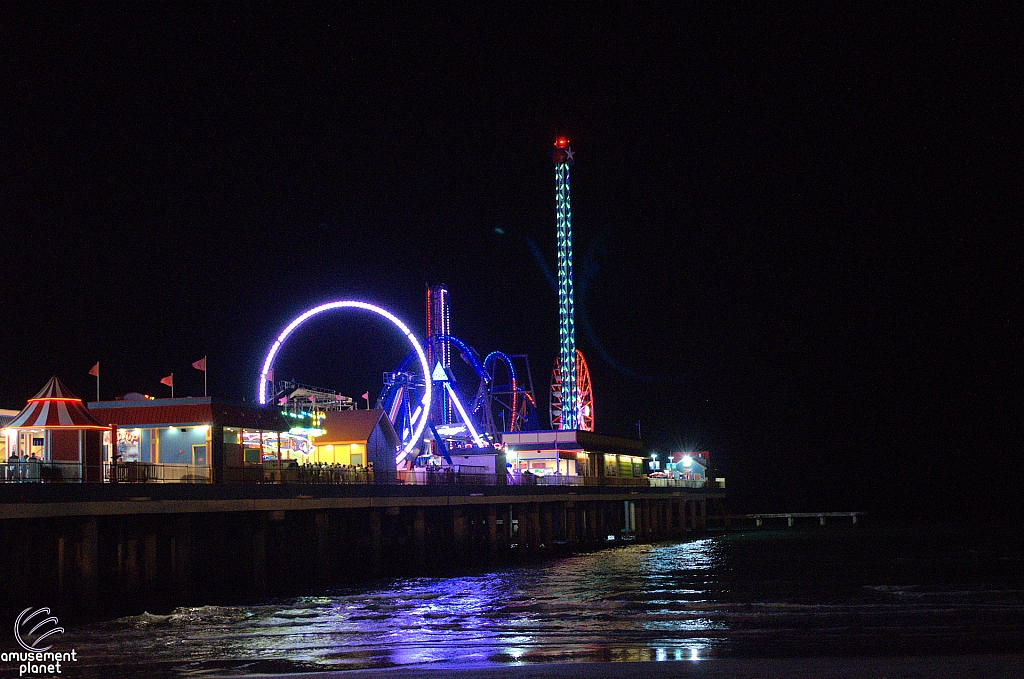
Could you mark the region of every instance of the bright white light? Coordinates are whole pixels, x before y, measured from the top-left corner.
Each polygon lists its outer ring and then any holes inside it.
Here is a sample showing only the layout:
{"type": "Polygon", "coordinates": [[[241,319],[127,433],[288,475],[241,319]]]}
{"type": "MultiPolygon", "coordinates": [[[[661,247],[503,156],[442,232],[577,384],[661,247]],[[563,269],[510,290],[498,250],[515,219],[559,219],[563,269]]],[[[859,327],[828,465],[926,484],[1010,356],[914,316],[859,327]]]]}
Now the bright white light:
{"type": "MultiPolygon", "coordinates": [[[[260,404],[267,404],[267,380],[275,359],[285,340],[302,324],[314,316],[326,311],[343,308],[355,308],[373,312],[389,320],[405,335],[412,345],[420,361],[424,376],[430,375],[430,368],[420,343],[403,322],[385,309],[360,301],[349,300],[326,303],[308,310],[296,318],[282,331],[274,342],[264,361],[259,379],[258,400],[260,404]]],[[[418,424],[414,433],[405,448],[403,453],[410,454],[419,442],[427,421],[425,416],[418,424]]],[[[422,408],[429,412],[432,390],[427,387],[422,400],[422,408]]]]}
{"type": "Polygon", "coordinates": [[[683,458],[683,466],[686,467],[691,467],[692,465],[692,457],[689,455],[684,455],[683,458]]]}
{"type": "Polygon", "coordinates": [[[447,374],[439,361],[436,365],[431,376],[431,380],[437,382],[448,382],[449,380],[447,374]]]}
{"type": "Polygon", "coordinates": [[[196,427],[195,428],[196,431],[202,433],[206,433],[209,429],[209,425],[200,425],[196,427]]]}
{"type": "Polygon", "coordinates": [[[294,427],[289,429],[288,433],[297,436],[308,436],[316,438],[316,437],[323,436],[326,432],[325,430],[317,428],[312,428],[294,427]]]}
{"type": "Polygon", "coordinates": [[[487,446],[482,440],[470,421],[469,417],[453,389],[448,381],[443,383],[464,422],[469,429],[470,433],[478,448],[483,448],[487,446]]]}
{"type": "Polygon", "coordinates": [[[690,660],[692,661],[696,661],[700,660],[698,653],[698,649],[696,648],[691,648],[690,660]]]}
{"type": "Polygon", "coordinates": [[[652,453],[651,456],[652,460],[657,460],[658,458],[658,454],[656,453],[652,453]]]}

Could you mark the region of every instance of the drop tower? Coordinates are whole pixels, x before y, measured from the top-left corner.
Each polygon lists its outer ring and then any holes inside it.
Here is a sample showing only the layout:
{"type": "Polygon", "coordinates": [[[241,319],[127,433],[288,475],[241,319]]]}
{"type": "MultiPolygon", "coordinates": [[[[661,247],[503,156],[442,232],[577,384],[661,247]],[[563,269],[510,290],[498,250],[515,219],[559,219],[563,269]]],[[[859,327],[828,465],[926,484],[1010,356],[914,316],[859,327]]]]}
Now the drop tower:
{"type": "Polygon", "coordinates": [[[572,229],[570,195],[570,169],[574,162],[574,155],[567,137],[558,137],[555,141],[552,156],[555,172],[556,198],[557,274],[559,309],[559,357],[555,380],[561,384],[552,384],[551,416],[553,429],[577,430],[579,407],[578,403],[574,311],[572,229]]]}

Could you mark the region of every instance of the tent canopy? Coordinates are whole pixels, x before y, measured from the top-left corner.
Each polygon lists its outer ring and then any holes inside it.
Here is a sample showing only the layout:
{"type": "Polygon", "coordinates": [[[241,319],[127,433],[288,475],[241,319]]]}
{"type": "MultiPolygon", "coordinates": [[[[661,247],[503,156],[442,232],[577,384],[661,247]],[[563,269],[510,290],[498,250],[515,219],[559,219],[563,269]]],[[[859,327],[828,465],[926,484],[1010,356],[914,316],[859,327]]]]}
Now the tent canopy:
{"type": "Polygon", "coordinates": [[[108,428],[87,411],[81,400],[72,393],[54,376],[47,383],[27,404],[6,427],[10,429],[58,429],[81,430],[99,430],[108,428]]]}

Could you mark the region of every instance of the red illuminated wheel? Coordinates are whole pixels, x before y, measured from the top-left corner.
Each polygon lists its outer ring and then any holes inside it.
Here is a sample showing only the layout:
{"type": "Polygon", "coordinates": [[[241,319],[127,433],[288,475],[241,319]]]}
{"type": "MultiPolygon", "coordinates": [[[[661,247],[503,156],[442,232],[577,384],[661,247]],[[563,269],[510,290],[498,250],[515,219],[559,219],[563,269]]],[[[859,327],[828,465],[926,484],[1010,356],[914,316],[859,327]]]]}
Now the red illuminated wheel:
{"type": "MultiPolygon", "coordinates": [[[[576,359],[577,406],[578,410],[577,419],[577,429],[587,431],[594,431],[594,414],[592,389],[588,366],[581,351],[576,350],[576,359]]],[[[552,377],[549,410],[552,429],[560,429],[562,420],[562,380],[560,362],[556,359],[552,377]]]]}
{"type": "Polygon", "coordinates": [[[579,412],[577,420],[579,424],[578,429],[586,431],[594,431],[593,398],[591,383],[588,366],[581,352],[577,350],[576,357],[577,392],[579,412]]]}

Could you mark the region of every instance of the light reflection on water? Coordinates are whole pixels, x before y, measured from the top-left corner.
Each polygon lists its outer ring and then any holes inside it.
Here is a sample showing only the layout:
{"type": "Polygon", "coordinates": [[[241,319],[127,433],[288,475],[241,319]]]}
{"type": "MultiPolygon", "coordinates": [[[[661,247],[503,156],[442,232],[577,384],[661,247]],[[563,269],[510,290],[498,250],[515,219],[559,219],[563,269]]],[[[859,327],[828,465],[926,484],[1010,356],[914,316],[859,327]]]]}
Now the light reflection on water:
{"type": "MultiPolygon", "coordinates": [[[[926,643],[963,636],[956,626],[970,618],[979,637],[1013,644],[1024,622],[1024,592],[1010,587],[994,588],[992,572],[974,584],[959,578],[954,589],[893,570],[899,556],[886,548],[873,555],[851,539],[830,544],[823,537],[754,538],[721,536],[676,544],[638,545],[464,577],[395,579],[372,587],[258,605],[179,609],[169,616],[136,616],[70,631],[64,640],[79,650],[79,673],[91,666],[122,676],[195,676],[212,671],[246,673],[303,671],[430,664],[527,663],[576,660],[693,661],[722,656],[807,653],[886,652],[896,626],[912,650],[930,650],[926,643]]],[[[1017,562],[1010,562],[1006,572],[1018,573],[1017,562]]]]}
{"type": "MultiPolygon", "coordinates": [[[[703,581],[715,562],[716,545],[712,539],[680,544],[640,545],[566,558],[544,564],[466,577],[397,579],[375,589],[301,598],[262,606],[179,609],[169,616],[142,615],[97,625],[89,632],[78,632],[74,641],[81,657],[107,663],[115,656],[106,651],[113,640],[130,659],[154,669],[169,663],[179,671],[202,670],[211,665],[247,663],[285,659],[293,669],[356,668],[443,662],[476,663],[491,661],[517,663],[559,659],[604,658],[647,661],[665,653],[666,634],[703,632],[715,626],[705,612],[686,613],[685,602],[706,600],[703,581]]],[[[710,642],[694,640],[693,652],[710,642]]]]}

